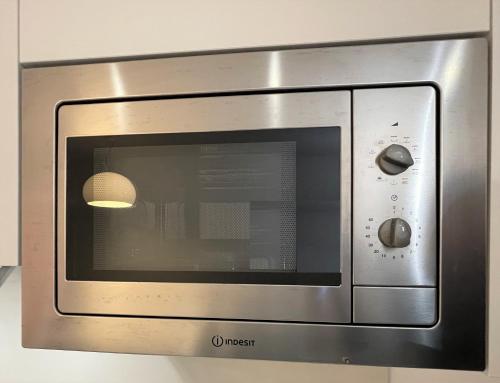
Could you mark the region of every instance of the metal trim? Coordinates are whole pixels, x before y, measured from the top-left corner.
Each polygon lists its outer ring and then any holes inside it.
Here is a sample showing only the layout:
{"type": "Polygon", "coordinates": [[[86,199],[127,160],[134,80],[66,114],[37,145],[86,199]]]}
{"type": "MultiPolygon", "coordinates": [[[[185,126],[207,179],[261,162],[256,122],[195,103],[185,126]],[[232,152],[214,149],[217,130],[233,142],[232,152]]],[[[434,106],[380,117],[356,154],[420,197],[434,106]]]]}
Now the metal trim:
{"type": "Polygon", "coordinates": [[[133,102],[66,105],[59,109],[58,138],[58,167],[57,236],[58,294],[57,307],[63,313],[198,318],[344,323],[351,322],[351,155],[350,151],[351,135],[351,96],[349,91],[316,92],[196,98],[133,102]],[[322,127],[335,126],[341,130],[341,265],[342,281],[340,286],[325,286],[222,284],[86,281],[71,281],[66,279],[66,141],[68,137],[109,135],[195,132],[206,131],[249,130],[262,127],[268,129],[322,127]],[[321,301],[325,302],[320,305],[311,305],[311,301],[321,301]],[[309,107],[305,111],[300,107],[305,104],[309,107]]]}
{"type": "Polygon", "coordinates": [[[436,300],[437,302],[437,289],[426,287],[361,287],[355,286],[353,290],[353,322],[358,324],[387,325],[394,325],[421,326],[432,325],[436,323],[437,319],[436,300]]]}
{"type": "Polygon", "coordinates": [[[22,175],[23,345],[27,347],[134,353],[187,355],[344,363],[413,367],[482,370],[485,364],[485,285],[487,185],[488,48],[486,39],[469,39],[242,53],[26,69],[22,72],[22,175]],[[86,316],[62,315],[55,307],[55,110],[60,103],[72,100],[76,101],[187,95],[269,92],[309,89],[343,89],[355,87],[400,86],[423,83],[436,85],[440,92],[439,124],[440,130],[440,229],[439,322],[431,328],[398,328],[387,326],[360,326],[149,318],[114,316],[86,316]],[[212,345],[212,338],[253,339],[252,346],[212,345]]]}

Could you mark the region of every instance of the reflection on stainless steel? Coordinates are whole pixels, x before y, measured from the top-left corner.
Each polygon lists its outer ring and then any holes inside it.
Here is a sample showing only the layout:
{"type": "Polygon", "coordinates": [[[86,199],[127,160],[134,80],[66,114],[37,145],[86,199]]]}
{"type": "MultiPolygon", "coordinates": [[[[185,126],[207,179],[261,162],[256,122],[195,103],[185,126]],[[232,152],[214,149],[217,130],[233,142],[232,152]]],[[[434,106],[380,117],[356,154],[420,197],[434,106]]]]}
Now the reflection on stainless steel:
{"type": "MultiPolygon", "coordinates": [[[[115,63],[110,63],[108,67],[109,69],[109,78],[111,82],[111,86],[116,97],[125,97],[127,94],[125,87],[125,82],[122,77],[120,68],[119,64],[115,63]]],[[[116,107],[117,110],[116,117],[120,125],[123,126],[126,124],[126,118],[125,113],[121,104],[117,104],[116,107]]]]}
{"type": "Polygon", "coordinates": [[[437,319],[436,305],[437,293],[435,288],[382,287],[381,287],[354,287],[353,292],[353,319],[354,323],[362,324],[409,325],[431,325],[435,323],[437,319]]]}
{"type": "Polygon", "coordinates": [[[282,73],[280,51],[274,51],[270,52],[269,75],[268,83],[270,88],[279,88],[281,85],[281,77],[282,73]]]}
{"type": "MultiPolygon", "coordinates": [[[[229,54],[29,69],[23,71],[22,181],[23,269],[23,345],[33,347],[119,352],[232,357],[342,363],[347,358],[355,364],[480,370],[484,368],[487,141],[487,42],[482,39],[468,39],[343,47],[229,54]],[[206,320],[109,316],[65,315],[56,310],[55,283],[65,284],[64,276],[56,271],[56,214],[55,186],[56,126],[54,109],[63,100],[93,100],[126,97],[219,93],[242,91],[323,89],[415,85],[424,87],[431,83],[436,85],[438,153],[439,162],[437,250],[439,271],[436,275],[439,307],[437,324],[426,327],[408,327],[308,324],[228,320],[206,320]],[[224,346],[215,348],[211,339],[217,335],[223,338],[255,340],[252,347],[224,346]],[[123,85],[122,91],[110,81],[111,65],[115,65],[123,85]]],[[[102,307],[116,305],[128,292],[109,284],[92,284],[87,288],[76,290],[79,305],[98,305],[93,298],[108,286],[108,293],[102,300],[102,307]]],[[[134,119],[128,108],[122,108],[123,120],[114,127],[114,134],[131,134],[135,128],[126,122],[134,119]]],[[[319,287],[312,296],[302,295],[313,306],[323,305],[322,297],[329,294],[328,288],[319,287]]],[[[108,124],[117,124],[117,119],[84,126],[89,134],[101,134],[108,124]]],[[[263,126],[286,124],[281,115],[266,115],[263,126]]],[[[245,315],[253,311],[250,307],[236,303],[233,311],[245,315]]],[[[210,310],[212,302],[199,297],[200,311],[210,310]]],[[[274,298],[263,291],[260,297],[269,308],[274,298]]],[[[307,105],[295,105],[294,116],[307,112],[307,105]]],[[[417,281],[434,281],[432,272],[426,271],[417,281]]],[[[148,284],[137,283],[139,294],[145,294],[148,284]]],[[[275,109],[285,108],[281,97],[276,97],[275,109]]],[[[343,195],[342,206],[349,206],[350,194],[343,195]]],[[[332,119],[343,118],[334,109],[332,119]]],[[[429,119],[433,112],[428,108],[425,119],[429,119]]],[[[350,275],[342,264],[345,279],[350,275]]],[[[335,310],[328,303],[324,305],[327,310],[335,310]]],[[[63,203],[64,194],[59,194],[59,203],[63,203]]],[[[206,126],[203,118],[197,128],[206,126]]],[[[350,178],[347,174],[344,181],[349,186],[350,178]]],[[[180,125],[177,129],[191,129],[180,125]]],[[[59,289],[60,294],[70,290],[59,289]]]]}
{"type": "Polygon", "coordinates": [[[3,266],[5,267],[0,267],[0,288],[2,285],[7,279],[10,274],[13,270],[15,268],[11,267],[9,267],[3,266]]]}

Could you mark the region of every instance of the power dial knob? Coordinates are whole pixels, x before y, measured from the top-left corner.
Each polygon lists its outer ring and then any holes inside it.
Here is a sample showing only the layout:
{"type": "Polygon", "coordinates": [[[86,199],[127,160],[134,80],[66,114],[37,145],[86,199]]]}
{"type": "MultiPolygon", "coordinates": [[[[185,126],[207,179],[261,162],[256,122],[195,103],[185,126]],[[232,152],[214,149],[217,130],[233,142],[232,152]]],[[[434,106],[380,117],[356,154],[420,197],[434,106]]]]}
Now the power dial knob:
{"type": "Polygon", "coordinates": [[[401,145],[396,144],[392,144],[383,150],[378,157],[377,160],[379,166],[384,173],[391,175],[395,175],[399,174],[403,172],[407,169],[414,164],[413,158],[407,148],[401,145]]]}
{"type": "Polygon", "coordinates": [[[379,228],[378,232],[378,236],[380,240],[385,246],[393,248],[404,248],[410,244],[411,234],[411,228],[409,224],[404,220],[400,218],[392,218],[383,222],[379,228]]]}

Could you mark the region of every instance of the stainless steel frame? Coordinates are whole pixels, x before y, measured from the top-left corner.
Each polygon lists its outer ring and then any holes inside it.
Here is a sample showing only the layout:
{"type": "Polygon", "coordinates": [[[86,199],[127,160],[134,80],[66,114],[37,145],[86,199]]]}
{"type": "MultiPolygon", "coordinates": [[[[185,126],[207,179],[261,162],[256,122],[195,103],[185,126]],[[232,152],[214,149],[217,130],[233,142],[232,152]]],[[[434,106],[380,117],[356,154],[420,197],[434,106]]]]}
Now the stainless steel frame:
{"type": "Polygon", "coordinates": [[[108,314],[169,317],[211,318],[314,322],[347,323],[351,321],[351,134],[351,96],[349,91],[315,92],[157,100],[113,103],[64,105],[59,108],[58,151],[58,212],[57,229],[58,297],[57,306],[61,312],[77,314],[108,314]],[[340,286],[300,286],[232,284],[180,283],[146,283],[83,281],[70,281],[66,279],[66,141],[68,137],[87,136],[212,131],[263,129],[323,127],[336,126],[341,130],[341,231],[341,264],[342,282],[340,286]],[[310,302],[323,302],[317,306],[310,302]]]}
{"type": "Polygon", "coordinates": [[[29,69],[23,70],[22,152],[23,345],[29,347],[137,353],[188,355],[344,363],[483,370],[485,358],[485,291],[487,155],[487,43],[484,39],[453,40],[228,54],[29,69]],[[439,320],[434,326],[425,328],[413,327],[367,326],[224,320],[175,319],[101,315],[65,315],[56,309],[56,108],[65,101],[134,98],[157,96],[200,96],[215,93],[222,95],[259,92],[343,89],[380,86],[401,86],[430,83],[439,90],[438,126],[440,130],[439,221],[439,320]]]}

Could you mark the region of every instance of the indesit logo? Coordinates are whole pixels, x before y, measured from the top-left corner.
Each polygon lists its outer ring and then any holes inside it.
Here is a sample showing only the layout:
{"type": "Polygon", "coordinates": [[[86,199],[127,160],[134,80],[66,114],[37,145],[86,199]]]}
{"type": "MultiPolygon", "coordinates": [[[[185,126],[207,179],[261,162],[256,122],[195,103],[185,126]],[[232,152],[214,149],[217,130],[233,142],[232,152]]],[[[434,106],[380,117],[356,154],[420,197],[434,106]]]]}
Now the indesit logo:
{"type": "Polygon", "coordinates": [[[228,338],[223,338],[223,337],[219,335],[214,335],[216,336],[213,336],[211,341],[213,346],[217,347],[226,346],[233,346],[250,347],[254,347],[255,345],[255,340],[251,339],[228,338]]]}
{"type": "Polygon", "coordinates": [[[212,337],[212,344],[216,347],[221,347],[223,345],[224,339],[220,336],[218,335],[216,335],[212,337]]]}

